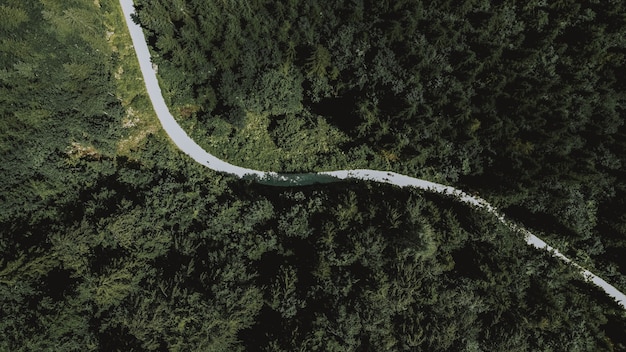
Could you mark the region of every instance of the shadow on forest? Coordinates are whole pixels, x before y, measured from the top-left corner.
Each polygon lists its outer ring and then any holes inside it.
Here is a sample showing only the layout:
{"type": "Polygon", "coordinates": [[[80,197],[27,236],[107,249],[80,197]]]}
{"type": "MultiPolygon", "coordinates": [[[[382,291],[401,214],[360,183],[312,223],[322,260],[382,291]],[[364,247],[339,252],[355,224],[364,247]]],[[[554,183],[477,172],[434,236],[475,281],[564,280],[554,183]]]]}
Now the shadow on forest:
{"type": "Polygon", "coordinates": [[[42,281],[43,285],[43,289],[49,297],[55,300],[59,300],[63,299],[66,294],[75,290],[78,279],[72,277],[72,271],[64,269],[58,268],[54,268],[44,277],[42,281]]]}
{"type": "Polygon", "coordinates": [[[506,216],[516,222],[522,223],[527,228],[531,229],[533,228],[540,229],[545,232],[550,233],[557,233],[561,235],[565,238],[574,238],[577,236],[575,232],[560,221],[556,216],[542,212],[533,212],[520,206],[513,205],[501,210],[506,216]]]}
{"type": "Polygon", "coordinates": [[[343,132],[351,136],[355,134],[355,127],[361,122],[356,112],[355,102],[356,102],[359,94],[353,93],[348,93],[340,97],[324,98],[316,103],[308,101],[304,103],[310,108],[310,112],[324,117],[326,121],[339,129],[343,132]]]}

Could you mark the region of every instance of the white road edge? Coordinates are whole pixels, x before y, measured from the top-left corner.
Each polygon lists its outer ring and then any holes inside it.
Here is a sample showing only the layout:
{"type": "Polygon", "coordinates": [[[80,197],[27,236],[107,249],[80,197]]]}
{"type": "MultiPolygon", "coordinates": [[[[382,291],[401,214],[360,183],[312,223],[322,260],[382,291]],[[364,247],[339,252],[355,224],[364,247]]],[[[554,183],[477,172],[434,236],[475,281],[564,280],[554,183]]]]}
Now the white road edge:
{"type": "MultiPolygon", "coordinates": [[[[239,167],[221,160],[207,152],[188,136],[184,130],[180,127],[169,110],[163,98],[156,74],[151,62],[151,57],[143,31],[140,26],[133,22],[131,16],[134,12],[134,5],[132,0],[120,0],[120,2],[138,59],[147,90],[155,111],[164,129],[177,147],[197,162],[213,170],[236,175],[241,178],[247,175],[252,175],[262,178],[269,176],[279,176],[274,172],[267,172],[239,167]]],[[[322,172],[318,173],[336,177],[340,179],[352,178],[387,183],[403,187],[409,186],[425,190],[454,196],[460,201],[484,209],[495,216],[503,223],[510,227],[523,233],[526,241],[530,245],[550,252],[554,256],[572,265],[578,269],[586,281],[592,282],[601,288],[620,305],[626,309],[626,295],[604,280],[571,260],[526,229],[521,228],[509,221],[485,200],[479,197],[470,195],[456,188],[392,172],[362,169],[322,172]]]]}

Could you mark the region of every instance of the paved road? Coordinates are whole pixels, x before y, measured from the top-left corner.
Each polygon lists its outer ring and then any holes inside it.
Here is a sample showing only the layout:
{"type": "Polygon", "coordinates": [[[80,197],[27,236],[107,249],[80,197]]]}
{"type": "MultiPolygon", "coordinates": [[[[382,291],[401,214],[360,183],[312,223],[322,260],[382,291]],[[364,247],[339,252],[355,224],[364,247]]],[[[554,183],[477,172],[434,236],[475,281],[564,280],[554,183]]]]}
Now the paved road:
{"type": "Polygon", "coordinates": [[[587,281],[592,282],[601,288],[619,304],[626,309],[626,296],[607,282],[571,260],[526,229],[520,227],[508,220],[485,200],[479,197],[470,195],[456,188],[392,172],[362,169],[356,170],[344,170],[305,174],[281,174],[244,168],[223,161],[207,152],[190,138],[175,120],[164,101],[155,71],[150,60],[150,54],[144,34],[140,26],[134,23],[131,18],[134,9],[132,0],[120,0],[126,21],[139,62],[148,93],[158,117],[166,132],[178,148],[199,163],[213,170],[232,174],[241,178],[254,179],[260,182],[277,186],[335,182],[344,179],[360,179],[392,184],[401,187],[413,187],[429,191],[450,195],[460,201],[485,210],[497,217],[501,222],[523,234],[527,243],[532,246],[549,251],[556,257],[576,267],[587,281]]]}

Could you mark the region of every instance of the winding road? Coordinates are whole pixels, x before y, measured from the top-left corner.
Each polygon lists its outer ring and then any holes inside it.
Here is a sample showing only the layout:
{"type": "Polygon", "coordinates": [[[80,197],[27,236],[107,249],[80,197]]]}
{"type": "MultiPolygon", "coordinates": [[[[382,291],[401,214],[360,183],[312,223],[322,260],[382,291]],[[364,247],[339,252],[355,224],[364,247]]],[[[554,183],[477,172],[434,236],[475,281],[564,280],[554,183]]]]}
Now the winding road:
{"type": "Polygon", "coordinates": [[[175,120],[165,103],[158,81],[156,73],[152,65],[148,46],[143,31],[140,26],[134,23],[131,16],[134,12],[134,5],[132,0],[120,0],[126,22],[139,62],[144,81],[155,111],[164,129],[177,147],[197,162],[213,170],[232,174],[244,179],[253,179],[266,184],[281,186],[293,186],[318,183],[325,183],[348,179],[359,179],[391,184],[401,187],[412,187],[448,195],[453,197],[460,201],[482,209],[496,216],[502,223],[523,234],[527,243],[532,246],[549,251],[554,256],[572,265],[579,270],[584,279],[597,285],[602,289],[620,305],[626,309],[626,295],[604,280],[565,256],[526,229],[520,227],[507,219],[485,200],[479,197],[470,195],[456,188],[388,171],[382,171],[362,169],[333,171],[307,174],[280,174],[273,172],[267,172],[240,167],[221,160],[207,152],[188,136],[175,120]]]}

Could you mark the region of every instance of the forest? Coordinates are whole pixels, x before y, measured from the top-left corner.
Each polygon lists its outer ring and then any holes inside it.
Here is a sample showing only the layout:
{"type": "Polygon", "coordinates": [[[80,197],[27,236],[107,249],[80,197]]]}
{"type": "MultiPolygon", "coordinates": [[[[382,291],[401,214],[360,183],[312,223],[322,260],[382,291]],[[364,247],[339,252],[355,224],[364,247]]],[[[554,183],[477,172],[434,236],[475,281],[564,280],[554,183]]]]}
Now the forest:
{"type": "Polygon", "coordinates": [[[626,290],[626,267],[621,259],[626,255],[626,173],[625,85],[618,78],[626,65],[626,5],[615,1],[530,1],[524,5],[508,0],[489,2],[477,0],[424,2],[413,0],[385,1],[352,0],[336,1],[192,1],[137,1],[138,20],[149,36],[164,91],[174,114],[189,134],[209,152],[232,163],[261,170],[300,172],[362,168],[396,171],[477,192],[525,226],[539,232],[566,253],[598,271],[626,290]]]}
{"type": "MultiPolygon", "coordinates": [[[[162,131],[149,103],[117,0],[0,0],[0,237],[0,351],[626,351],[626,312],[596,287],[584,282],[575,269],[546,253],[529,248],[518,234],[487,214],[440,195],[360,181],[280,189],[210,171],[179,152],[162,131]]],[[[172,111],[191,135],[209,151],[232,163],[274,171],[308,171],[365,166],[421,176],[479,192],[521,224],[538,231],[616,286],[626,289],[626,274],[618,259],[625,254],[623,84],[615,76],[624,63],[624,10],[620,2],[530,2],[523,6],[505,1],[425,4],[419,1],[371,2],[151,0],[138,2],[138,20],[150,35],[162,85],[172,111]]]]}

